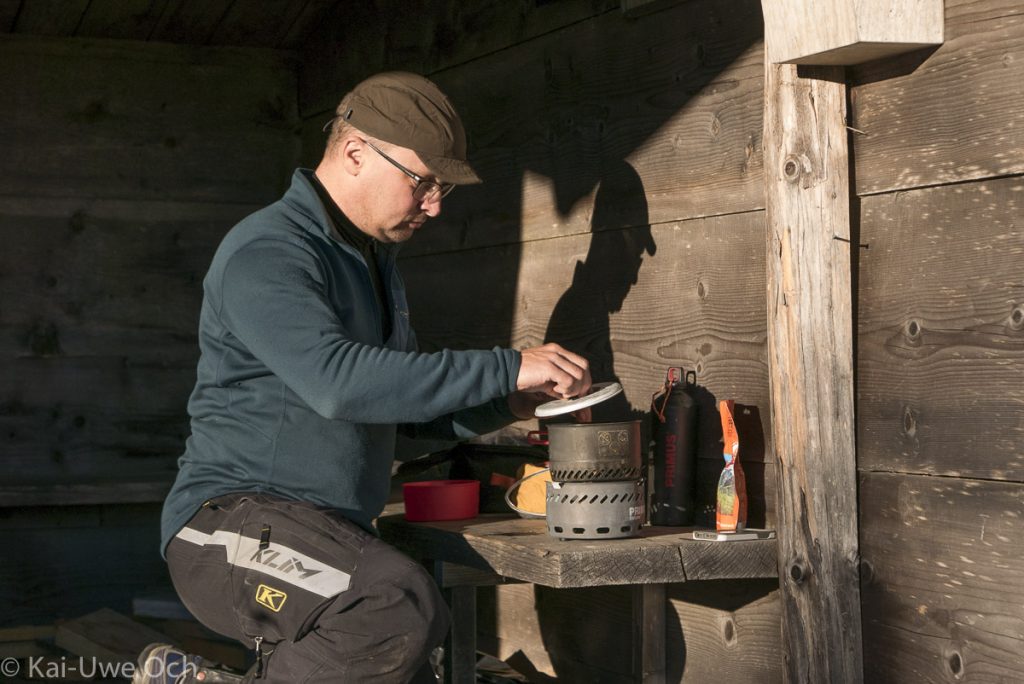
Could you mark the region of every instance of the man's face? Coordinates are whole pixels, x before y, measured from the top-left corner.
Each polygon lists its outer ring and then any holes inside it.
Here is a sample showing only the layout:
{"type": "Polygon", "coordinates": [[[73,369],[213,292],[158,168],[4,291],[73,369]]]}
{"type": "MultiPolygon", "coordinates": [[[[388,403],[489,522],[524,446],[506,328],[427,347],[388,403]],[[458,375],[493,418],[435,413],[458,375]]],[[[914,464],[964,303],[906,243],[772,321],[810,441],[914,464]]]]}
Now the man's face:
{"type": "MultiPolygon", "coordinates": [[[[364,155],[366,165],[364,181],[366,190],[365,201],[367,221],[366,231],[379,242],[396,243],[407,241],[430,218],[438,216],[441,209],[441,198],[429,202],[416,200],[412,194],[418,183],[366,144],[364,155]]],[[[412,150],[390,145],[386,151],[389,157],[416,175],[426,179],[434,179],[433,175],[412,150]]]]}

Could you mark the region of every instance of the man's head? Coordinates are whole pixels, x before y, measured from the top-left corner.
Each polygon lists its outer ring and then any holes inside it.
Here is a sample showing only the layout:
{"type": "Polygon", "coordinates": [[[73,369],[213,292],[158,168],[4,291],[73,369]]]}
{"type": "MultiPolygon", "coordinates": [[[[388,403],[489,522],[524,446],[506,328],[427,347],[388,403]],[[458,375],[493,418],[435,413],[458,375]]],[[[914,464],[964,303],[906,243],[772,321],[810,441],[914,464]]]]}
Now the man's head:
{"type": "Polygon", "coordinates": [[[382,241],[399,242],[408,239],[425,220],[440,213],[441,198],[455,185],[481,182],[466,159],[466,136],[461,120],[446,96],[428,78],[405,72],[387,72],[366,79],[344,97],[336,110],[324,158],[316,173],[346,215],[363,231],[382,241]]]}

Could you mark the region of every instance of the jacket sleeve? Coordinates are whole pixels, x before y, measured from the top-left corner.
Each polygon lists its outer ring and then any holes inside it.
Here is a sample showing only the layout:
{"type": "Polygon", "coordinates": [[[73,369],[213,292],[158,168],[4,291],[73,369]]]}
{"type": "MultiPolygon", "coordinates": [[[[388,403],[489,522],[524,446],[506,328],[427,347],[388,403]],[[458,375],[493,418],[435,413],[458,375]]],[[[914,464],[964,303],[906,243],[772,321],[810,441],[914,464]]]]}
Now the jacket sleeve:
{"type": "Polygon", "coordinates": [[[461,441],[489,433],[506,426],[518,420],[510,411],[506,397],[500,397],[478,406],[447,414],[425,423],[408,423],[398,426],[402,434],[413,439],[434,439],[453,441],[461,441]]]}
{"type": "Polygon", "coordinates": [[[224,325],[247,349],[315,411],[326,418],[368,423],[428,422],[442,416],[485,404],[514,390],[520,363],[519,352],[507,349],[460,351],[444,350],[434,353],[402,352],[362,343],[349,338],[327,297],[324,274],[317,258],[309,249],[293,242],[265,239],[248,244],[228,258],[220,284],[219,314],[224,325]]]}

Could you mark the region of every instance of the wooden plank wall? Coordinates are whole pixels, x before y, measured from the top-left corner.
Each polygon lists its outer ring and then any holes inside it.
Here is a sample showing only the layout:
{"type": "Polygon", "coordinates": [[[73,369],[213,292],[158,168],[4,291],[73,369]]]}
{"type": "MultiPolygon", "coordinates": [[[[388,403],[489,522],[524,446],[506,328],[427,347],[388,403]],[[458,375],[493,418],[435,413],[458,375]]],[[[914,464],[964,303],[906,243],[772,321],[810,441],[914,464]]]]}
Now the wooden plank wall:
{"type": "Polygon", "coordinates": [[[129,2],[113,0],[4,0],[0,4],[0,31],[40,36],[117,39],[141,41],[184,43],[195,45],[223,45],[288,49],[295,49],[303,44],[305,36],[339,0],[275,0],[256,4],[231,0],[148,0],[129,2]]]}
{"type": "MultiPolygon", "coordinates": [[[[171,481],[188,429],[185,406],[195,378],[196,334],[202,279],[219,239],[233,223],[281,193],[298,156],[296,63],[290,53],[77,39],[7,36],[0,37],[0,119],[5,153],[0,156],[0,396],[0,502],[24,485],[58,486],[104,482],[171,481]]],[[[116,569],[129,560],[140,574],[122,589],[160,576],[155,502],[134,524],[106,505],[117,503],[119,486],[98,489],[111,499],[76,508],[77,517],[51,507],[0,510],[0,535],[9,541],[0,564],[5,607],[0,622],[44,618],[105,600],[112,592],[91,590],[89,585],[112,587],[127,576],[116,569]],[[59,540],[44,555],[23,553],[45,537],[59,540]]]]}
{"type": "MultiPolygon", "coordinates": [[[[701,500],[709,508],[721,464],[720,425],[714,401],[732,397],[744,406],[742,437],[754,522],[774,524],[774,468],[769,434],[761,151],[763,71],[760,3],[700,1],[657,3],[653,12],[629,17],[613,2],[505,3],[428,3],[414,22],[406,13],[351,6],[309,43],[300,80],[305,163],[315,164],[324,147],[322,128],[342,94],[363,77],[383,69],[406,69],[429,75],[450,95],[468,125],[471,153],[485,184],[458,189],[444,203],[442,215],[406,246],[402,262],[415,326],[424,348],[526,347],[552,339],[586,354],[593,363],[596,380],[621,380],[627,396],[614,408],[618,415],[644,416],[670,365],[696,370],[702,387],[701,500]]],[[[531,620],[480,617],[481,638],[499,638],[503,655],[525,647],[533,656],[518,665],[569,681],[604,681],[594,670],[618,671],[612,649],[581,657],[566,645],[537,649],[538,628],[545,634],[580,600],[569,591],[544,594],[545,612],[537,613],[520,589],[502,587],[495,597],[497,615],[540,615],[531,620]]],[[[780,680],[777,598],[770,582],[749,598],[762,618],[740,632],[736,681],[780,680]]],[[[674,681],[707,681],[725,651],[685,647],[699,633],[720,634],[723,616],[743,607],[696,609],[674,594],[673,608],[692,623],[669,633],[674,681]]],[[[628,629],[618,633],[611,589],[606,602],[595,598],[581,635],[606,646],[610,634],[628,646],[628,629]]]]}
{"type": "Polygon", "coordinates": [[[856,185],[861,223],[858,316],[858,444],[865,680],[875,682],[1021,681],[1024,677],[1024,476],[1024,128],[1024,18],[1014,0],[950,0],[946,2],[946,42],[941,48],[851,69],[856,185]]]}
{"type": "Polygon", "coordinates": [[[5,154],[0,157],[0,229],[5,239],[0,258],[0,362],[5,383],[0,391],[0,435],[3,445],[2,477],[54,481],[172,468],[187,433],[184,406],[193,383],[197,356],[196,327],[203,275],[220,237],[239,218],[280,195],[297,154],[294,64],[275,52],[65,39],[30,39],[8,36],[0,42],[0,80],[7,95],[0,102],[0,118],[4,123],[5,154]]]}

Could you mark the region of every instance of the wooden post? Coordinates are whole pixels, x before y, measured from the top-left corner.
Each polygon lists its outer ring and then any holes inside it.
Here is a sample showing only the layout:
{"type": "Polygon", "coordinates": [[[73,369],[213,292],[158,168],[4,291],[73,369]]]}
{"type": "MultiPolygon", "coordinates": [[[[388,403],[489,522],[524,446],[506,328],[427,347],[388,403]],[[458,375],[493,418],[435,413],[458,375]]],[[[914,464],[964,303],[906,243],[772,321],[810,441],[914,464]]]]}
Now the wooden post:
{"type": "Polygon", "coordinates": [[[766,187],[768,336],[772,421],[778,465],[779,572],[782,591],[785,668],[789,683],[863,681],[859,587],[852,340],[851,258],[845,74],[842,67],[800,67],[772,64],[766,59],[764,153],[766,187]]]}
{"type": "Polygon", "coordinates": [[[645,684],[666,684],[666,613],[668,600],[665,584],[645,584],[632,586],[633,598],[633,670],[636,681],[645,684]]]}

